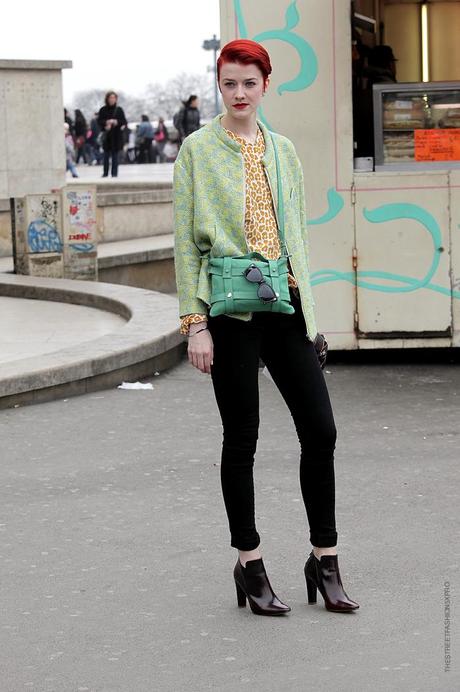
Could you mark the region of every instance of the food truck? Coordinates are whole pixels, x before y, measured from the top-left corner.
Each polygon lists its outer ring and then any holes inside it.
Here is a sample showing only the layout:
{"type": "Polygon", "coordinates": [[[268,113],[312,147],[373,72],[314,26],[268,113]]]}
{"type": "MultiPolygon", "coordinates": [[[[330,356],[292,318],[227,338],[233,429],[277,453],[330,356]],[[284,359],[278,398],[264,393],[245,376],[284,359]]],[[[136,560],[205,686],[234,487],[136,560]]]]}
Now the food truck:
{"type": "Polygon", "coordinates": [[[310,268],[318,327],[334,349],[357,349],[460,346],[460,80],[460,2],[371,0],[270,0],[221,0],[221,45],[235,38],[248,38],[264,44],[272,59],[271,82],[258,116],[272,129],[292,139],[303,165],[309,226],[310,268]],[[377,64],[384,56],[391,63],[389,71],[377,64]],[[380,79],[372,80],[373,72],[379,72],[380,79]]]}

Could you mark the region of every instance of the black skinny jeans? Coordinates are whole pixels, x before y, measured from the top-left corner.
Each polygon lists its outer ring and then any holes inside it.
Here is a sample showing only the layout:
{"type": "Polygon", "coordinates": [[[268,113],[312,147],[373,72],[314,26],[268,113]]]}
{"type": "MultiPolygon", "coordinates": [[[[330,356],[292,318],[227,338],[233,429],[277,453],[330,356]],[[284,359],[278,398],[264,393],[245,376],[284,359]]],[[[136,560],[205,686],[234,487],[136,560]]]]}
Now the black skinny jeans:
{"type": "Polygon", "coordinates": [[[110,161],[111,158],[111,174],[114,178],[118,176],[118,161],[119,153],[118,148],[114,147],[104,151],[103,160],[103,172],[104,176],[108,176],[110,161]]]}
{"type": "Polygon", "coordinates": [[[221,460],[221,481],[224,503],[228,518],[232,547],[242,550],[256,549],[260,542],[260,536],[255,525],[255,504],[253,470],[259,427],[259,356],[264,362],[290,411],[300,444],[300,484],[310,529],[310,542],[319,548],[336,546],[334,453],[337,433],[326,383],[313,343],[307,338],[305,322],[299,298],[291,291],[291,300],[296,312],[290,315],[267,312],[255,312],[249,323],[224,315],[207,318],[214,345],[214,353],[211,374],[216,400],[223,424],[223,438],[221,460]]]}

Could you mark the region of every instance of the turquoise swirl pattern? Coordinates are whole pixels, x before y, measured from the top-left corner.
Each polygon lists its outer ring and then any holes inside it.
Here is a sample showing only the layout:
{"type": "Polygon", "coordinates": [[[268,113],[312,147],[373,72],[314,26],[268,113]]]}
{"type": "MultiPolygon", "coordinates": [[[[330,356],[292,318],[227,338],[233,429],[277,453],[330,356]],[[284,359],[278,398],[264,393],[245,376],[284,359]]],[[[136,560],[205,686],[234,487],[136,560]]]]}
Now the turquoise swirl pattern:
{"type": "Polygon", "coordinates": [[[431,281],[439,266],[442,238],[439,226],[433,215],[418,205],[407,203],[393,203],[383,205],[373,210],[363,209],[363,215],[370,223],[379,223],[391,221],[412,219],[419,222],[431,236],[433,247],[433,254],[430,265],[422,278],[417,278],[384,271],[370,271],[342,272],[331,269],[324,269],[312,273],[312,286],[332,281],[346,281],[363,288],[389,293],[399,293],[410,292],[422,288],[432,290],[456,298],[460,298],[460,292],[439,285],[431,281]],[[400,282],[399,286],[389,285],[363,280],[363,278],[381,279],[385,281],[400,282]]]}

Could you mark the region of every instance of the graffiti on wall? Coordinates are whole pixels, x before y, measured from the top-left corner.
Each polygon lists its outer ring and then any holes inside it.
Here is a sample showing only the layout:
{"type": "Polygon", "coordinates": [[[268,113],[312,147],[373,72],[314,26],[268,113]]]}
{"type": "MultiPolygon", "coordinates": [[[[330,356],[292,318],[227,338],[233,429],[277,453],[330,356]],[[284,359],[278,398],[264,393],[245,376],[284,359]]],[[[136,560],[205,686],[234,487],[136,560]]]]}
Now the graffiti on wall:
{"type": "Polygon", "coordinates": [[[28,252],[32,253],[61,252],[62,250],[60,207],[57,199],[49,195],[41,197],[31,197],[31,205],[30,214],[32,218],[27,229],[27,238],[28,252]]]}
{"type": "Polygon", "coordinates": [[[73,251],[83,253],[95,251],[96,218],[96,212],[94,194],[89,190],[83,190],[68,189],[66,193],[67,221],[68,226],[67,231],[67,243],[72,246],[73,251]]]}

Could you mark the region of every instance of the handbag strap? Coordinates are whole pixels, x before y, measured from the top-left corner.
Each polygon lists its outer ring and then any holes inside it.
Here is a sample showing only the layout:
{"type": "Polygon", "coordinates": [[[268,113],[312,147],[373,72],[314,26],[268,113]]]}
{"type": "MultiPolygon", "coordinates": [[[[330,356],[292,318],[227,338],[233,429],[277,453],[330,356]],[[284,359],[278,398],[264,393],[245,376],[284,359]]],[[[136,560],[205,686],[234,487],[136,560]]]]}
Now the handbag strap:
{"type": "Polygon", "coordinates": [[[285,241],[284,216],[284,204],[282,182],[278,152],[272,132],[270,130],[270,135],[273,143],[276,167],[277,181],[278,212],[279,226],[279,232],[282,249],[287,257],[288,255],[288,250],[285,241]]]}

